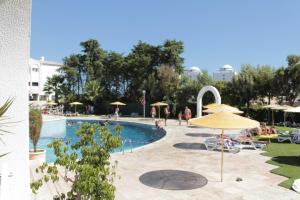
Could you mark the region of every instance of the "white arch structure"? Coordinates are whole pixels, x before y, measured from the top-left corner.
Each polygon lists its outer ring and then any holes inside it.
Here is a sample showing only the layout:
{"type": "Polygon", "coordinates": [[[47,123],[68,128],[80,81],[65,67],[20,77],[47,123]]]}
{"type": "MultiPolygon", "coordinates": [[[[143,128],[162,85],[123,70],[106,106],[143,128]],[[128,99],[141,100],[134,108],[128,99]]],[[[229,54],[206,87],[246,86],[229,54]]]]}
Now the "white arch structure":
{"type": "Polygon", "coordinates": [[[202,99],[204,94],[208,91],[212,92],[215,98],[215,103],[217,104],[221,104],[221,97],[218,90],[215,87],[211,86],[206,86],[202,88],[199,92],[197,98],[197,117],[201,117],[202,115],[202,99]]]}

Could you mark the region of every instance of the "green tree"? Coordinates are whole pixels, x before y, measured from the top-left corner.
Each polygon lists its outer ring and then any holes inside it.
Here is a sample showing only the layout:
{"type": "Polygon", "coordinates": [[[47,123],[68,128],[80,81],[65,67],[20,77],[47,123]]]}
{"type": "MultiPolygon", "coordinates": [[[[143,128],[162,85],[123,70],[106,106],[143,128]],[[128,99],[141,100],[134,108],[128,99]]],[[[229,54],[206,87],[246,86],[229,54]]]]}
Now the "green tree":
{"type": "Polygon", "coordinates": [[[250,104],[252,100],[256,100],[257,96],[257,92],[255,90],[255,86],[256,70],[253,66],[246,64],[248,65],[242,65],[240,73],[232,79],[234,80],[228,84],[228,88],[231,92],[227,95],[231,95],[230,99],[234,99],[234,104],[236,105],[245,106],[246,104],[247,112],[248,112],[250,105],[250,104]]]}
{"type": "Polygon", "coordinates": [[[123,55],[115,52],[109,52],[104,60],[104,75],[103,79],[102,84],[105,89],[105,93],[109,96],[114,99],[117,99],[125,94],[127,88],[126,85],[127,78],[126,76],[127,72],[125,66],[125,59],[123,55]]]}
{"type": "Polygon", "coordinates": [[[166,40],[163,44],[161,51],[161,64],[167,65],[173,67],[178,74],[182,74],[183,70],[183,64],[184,60],[181,56],[181,55],[184,51],[184,49],[183,42],[174,40],[166,40]]]}
{"type": "Polygon", "coordinates": [[[59,96],[62,92],[61,88],[63,84],[64,78],[62,76],[58,75],[54,75],[51,77],[47,77],[47,80],[44,86],[43,92],[44,91],[49,95],[53,93],[54,93],[55,98],[55,102],[59,103],[58,102],[59,100],[59,96]]]}
{"type": "Polygon", "coordinates": [[[87,101],[89,101],[93,106],[97,98],[101,95],[102,89],[98,82],[94,80],[92,81],[90,81],[86,83],[85,88],[85,92],[84,96],[87,101]]]}
{"type": "MultiPolygon", "coordinates": [[[[209,85],[213,85],[214,83],[212,78],[208,73],[207,71],[203,70],[201,74],[198,75],[196,80],[192,80],[185,76],[182,76],[179,88],[176,93],[176,97],[178,104],[181,109],[185,106],[189,104],[196,105],[197,101],[197,96],[202,87],[209,85]]],[[[213,101],[213,95],[209,93],[205,95],[205,98],[203,98],[203,103],[204,105],[209,103],[213,101]]]]}
{"type": "Polygon", "coordinates": [[[268,100],[268,104],[270,104],[271,100],[275,95],[274,81],[275,71],[271,66],[267,65],[262,65],[264,66],[259,66],[256,68],[255,85],[255,89],[259,98],[260,98],[263,103],[264,103],[264,99],[266,96],[268,100]]]}
{"type": "Polygon", "coordinates": [[[100,49],[100,45],[97,40],[91,39],[86,41],[80,43],[80,44],[83,48],[83,53],[84,53],[81,57],[81,62],[85,67],[87,73],[86,76],[87,81],[91,80],[102,79],[103,69],[104,67],[103,62],[106,56],[106,52],[101,48],[100,49]]]}
{"type": "Polygon", "coordinates": [[[289,102],[290,105],[293,105],[296,99],[299,95],[300,93],[300,56],[292,55],[291,55],[287,57],[288,67],[285,67],[287,68],[282,67],[276,70],[275,75],[274,81],[275,85],[278,89],[277,91],[276,89],[276,95],[278,98],[280,102],[285,101],[289,102]]]}
{"type": "Polygon", "coordinates": [[[81,93],[82,95],[82,91],[84,84],[86,75],[86,70],[82,64],[81,61],[81,55],[79,54],[73,54],[68,57],[64,57],[64,64],[59,70],[65,80],[65,86],[70,93],[76,93],[78,100],[81,93]]]}
{"type": "Polygon", "coordinates": [[[65,181],[71,182],[72,186],[70,190],[67,194],[62,193],[57,195],[56,199],[104,200],[113,200],[115,196],[115,188],[113,184],[115,173],[116,163],[112,165],[110,162],[110,152],[121,145],[120,133],[123,127],[118,126],[114,127],[116,134],[112,134],[109,129],[108,125],[101,127],[97,124],[89,124],[87,123],[82,125],[76,134],[80,138],[76,143],[71,145],[69,141],[67,141],[63,144],[61,140],[57,139],[48,145],[54,149],[54,153],[57,158],[53,165],[49,165],[45,163],[37,169],[37,172],[43,174],[42,178],[36,181],[31,183],[31,188],[34,193],[41,187],[43,183],[51,180],[55,182],[59,180],[59,176],[58,167],[61,166],[66,169],[65,173],[63,177],[65,181]],[[81,155],[80,158],[77,153],[79,151],[81,155]]]}

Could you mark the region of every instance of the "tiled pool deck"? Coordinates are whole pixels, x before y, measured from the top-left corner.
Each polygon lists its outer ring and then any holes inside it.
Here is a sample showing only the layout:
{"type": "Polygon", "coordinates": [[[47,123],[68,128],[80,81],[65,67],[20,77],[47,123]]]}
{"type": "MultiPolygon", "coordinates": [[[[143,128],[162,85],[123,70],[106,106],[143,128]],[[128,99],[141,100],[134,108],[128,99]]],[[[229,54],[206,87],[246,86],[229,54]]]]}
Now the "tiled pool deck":
{"type": "MultiPolygon", "coordinates": [[[[191,200],[210,199],[215,200],[222,199],[239,200],[243,199],[256,200],[262,199],[291,200],[300,199],[300,195],[277,185],[287,178],[270,173],[269,171],[277,166],[275,166],[265,163],[269,158],[264,156],[258,155],[262,152],[258,150],[243,150],[237,154],[225,153],[224,160],[224,180],[220,183],[220,152],[214,152],[201,149],[201,144],[205,139],[206,133],[211,133],[219,131],[185,126],[185,122],[181,127],[175,120],[170,120],[168,126],[164,127],[168,134],[162,140],[138,149],[134,149],[132,153],[129,151],[124,154],[120,153],[112,155],[112,160],[118,160],[117,174],[122,178],[116,178],[115,183],[117,189],[116,194],[116,200],[191,200]],[[202,176],[185,175],[191,172],[202,176]],[[236,177],[242,177],[243,181],[237,182],[236,177]],[[195,189],[190,189],[195,185],[200,186],[205,186],[195,189]],[[157,177],[164,177],[161,181],[157,181],[157,177]],[[183,190],[168,190],[166,189],[178,188],[183,190]],[[168,171],[172,171],[171,175],[167,176],[168,171]],[[172,174],[177,169],[178,173],[172,174]],[[169,170],[164,172],[160,170],[169,170]]],[[[49,199],[58,191],[66,191],[68,185],[62,182],[54,185],[50,183],[43,186],[37,195],[32,195],[33,199],[49,199]]],[[[144,123],[152,123],[151,120],[146,120],[138,118],[124,118],[120,120],[144,123]]],[[[31,178],[37,177],[34,171],[35,163],[31,163],[31,178]]],[[[92,120],[100,117],[88,117],[92,120]]]]}

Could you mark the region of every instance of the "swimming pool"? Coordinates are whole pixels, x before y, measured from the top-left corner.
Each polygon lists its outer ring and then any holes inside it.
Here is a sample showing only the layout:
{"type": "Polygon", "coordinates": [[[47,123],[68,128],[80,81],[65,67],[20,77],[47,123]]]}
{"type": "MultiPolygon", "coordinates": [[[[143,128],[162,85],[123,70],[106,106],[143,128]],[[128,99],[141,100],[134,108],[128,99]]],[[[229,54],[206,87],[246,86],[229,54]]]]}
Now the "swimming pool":
{"type": "MultiPolygon", "coordinates": [[[[123,143],[122,147],[115,149],[114,152],[119,152],[132,149],[138,147],[151,143],[160,139],[165,136],[166,132],[162,129],[158,129],[151,125],[142,124],[125,122],[118,122],[110,121],[109,126],[110,130],[114,133],[113,128],[117,123],[121,125],[123,129],[121,133],[121,138],[123,143]]],[[[46,149],[46,160],[48,163],[54,162],[56,158],[54,154],[53,149],[46,147],[54,138],[58,138],[69,139],[73,145],[78,139],[77,135],[76,137],[76,132],[82,123],[98,123],[104,121],[94,120],[66,120],[67,125],[66,128],[66,132],[62,134],[60,138],[57,134],[51,137],[51,128],[49,131],[43,130],[47,132],[47,137],[41,137],[38,143],[38,148],[46,149]]],[[[32,144],[30,142],[30,148],[32,148],[32,144]]],[[[46,123],[48,122],[43,122],[46,123]]]]}

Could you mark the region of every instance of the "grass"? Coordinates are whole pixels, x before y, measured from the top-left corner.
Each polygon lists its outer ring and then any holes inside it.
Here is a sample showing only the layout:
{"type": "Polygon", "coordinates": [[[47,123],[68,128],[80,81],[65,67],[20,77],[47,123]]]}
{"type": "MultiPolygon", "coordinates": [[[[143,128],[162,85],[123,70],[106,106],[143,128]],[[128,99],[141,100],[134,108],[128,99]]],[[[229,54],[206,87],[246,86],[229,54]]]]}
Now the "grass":
{"type": "Polygon", "coordinates": [[[295,129],[293,128],[281,126],[275,126],[275,129],[280,132],[282,132],[291,131],[295,129]]]}
{"type": "Polygon", "coordinates": [[[288,180],[281,182],[279,185],[286,188],[291,189],[292,184],[295,179],[300,179],[300,144],[278,143],[271,143],[266,150],[267,151],[261,155],[263,155],[272,157],[271,160],[267,161],[267,163],[279,166],[278,168],[271,170],[272,173],[280,175],[288,178],[288,180]]]}

